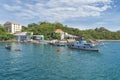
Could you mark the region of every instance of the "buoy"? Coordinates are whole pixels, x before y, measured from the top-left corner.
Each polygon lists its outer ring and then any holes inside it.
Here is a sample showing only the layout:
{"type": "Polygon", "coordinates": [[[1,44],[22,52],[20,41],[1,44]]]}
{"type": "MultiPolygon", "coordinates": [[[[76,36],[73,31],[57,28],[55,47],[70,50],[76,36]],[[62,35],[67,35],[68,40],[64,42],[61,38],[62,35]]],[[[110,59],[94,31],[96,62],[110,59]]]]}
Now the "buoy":
{"type": "Polygon", "coordinates": [[[57,52],[60,52],[59,48],[58,50],[57,48],[57,52]]]}
{"type": "Polygon", "coordinates": [[[57,49],[56,51],[59,52],[64,52],[64,50],[57,49]]]}

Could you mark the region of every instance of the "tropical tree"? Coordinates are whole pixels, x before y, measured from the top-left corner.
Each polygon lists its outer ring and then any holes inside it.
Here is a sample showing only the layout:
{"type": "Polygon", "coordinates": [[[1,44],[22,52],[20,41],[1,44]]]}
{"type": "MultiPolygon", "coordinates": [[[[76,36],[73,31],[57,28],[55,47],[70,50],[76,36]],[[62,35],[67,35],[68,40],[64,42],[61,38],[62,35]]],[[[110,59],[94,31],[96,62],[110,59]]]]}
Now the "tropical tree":
{"type": "Polygon", "coordinates": [[[7,40],[15,38],[14,37],[14,35],[13,34],[9,34],[6,29],[7,28],[5,28],[2,26],[0,26],[0,40],[7,40]]]}

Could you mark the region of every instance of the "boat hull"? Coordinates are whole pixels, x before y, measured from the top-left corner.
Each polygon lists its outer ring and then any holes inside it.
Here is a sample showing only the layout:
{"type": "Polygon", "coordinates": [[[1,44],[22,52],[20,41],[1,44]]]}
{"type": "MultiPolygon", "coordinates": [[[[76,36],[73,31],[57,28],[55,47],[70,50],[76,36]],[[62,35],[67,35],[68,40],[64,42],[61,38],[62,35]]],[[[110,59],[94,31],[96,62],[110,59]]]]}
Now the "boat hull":
{"type": "Polygon", "coordinates": [[[97,48],[88,48],[76,47],[69,46],[68,48],[81,50],[92,51],[97,51],[98,53],[99,49],[97,48]]]}
{"type": "Polygon", "coordinates": [[[54,43],[49,43],[50,45],[57,46],[66,46],[66,44],[54,43]]]}
{"type": "Polygon", "coordinates": [[[11,50],[11,46],[5,46],[6,49],[11,50]]]}

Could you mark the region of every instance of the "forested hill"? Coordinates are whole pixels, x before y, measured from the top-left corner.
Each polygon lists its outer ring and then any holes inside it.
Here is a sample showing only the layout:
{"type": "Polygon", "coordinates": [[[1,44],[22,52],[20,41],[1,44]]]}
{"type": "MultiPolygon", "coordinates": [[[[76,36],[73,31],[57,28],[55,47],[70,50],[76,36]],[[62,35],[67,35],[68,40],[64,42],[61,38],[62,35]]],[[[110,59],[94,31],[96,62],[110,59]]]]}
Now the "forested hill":
{"type": "Polygon", "coordinates": [[[113,32],[103,27],[98,28],[94,29],[84,30],[80,30],[76,28],[72,28],[67,26],[68,25],[64,25],[60,23],[55,23],[43,22],[39,22],[41,23],[36,24],[38,23],[34,23],[28,24],[28,27],[24,27],[23,30],[24,31],[31,31],[36,35],[40,34],[45,36],[45,39],[53,39],[52,34],[55,29],[62,29],[63,31],[73,35],[80,36],[78,35],[82,35],[87,39],[109,39],[116,40],[120,39],[120,31],[113,32]]]}

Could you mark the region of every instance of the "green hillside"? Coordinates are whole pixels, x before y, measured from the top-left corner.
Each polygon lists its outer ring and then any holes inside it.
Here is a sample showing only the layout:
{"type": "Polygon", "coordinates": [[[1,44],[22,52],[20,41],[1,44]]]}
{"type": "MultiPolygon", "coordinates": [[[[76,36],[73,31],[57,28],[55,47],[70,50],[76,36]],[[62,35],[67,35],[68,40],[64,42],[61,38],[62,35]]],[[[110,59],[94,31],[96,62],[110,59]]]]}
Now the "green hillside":
{"type": "Polygon", "coordinates": [[[28,27],[24,27],[22,31],[30,31],[34,33],[35,35],[39,35],[40,34],[45,36],[45,39],[53,39],[53,31],[56,29],[62,29],[63,31],[73,35],[79,36],[82,35],[87,39],[90,39],[88,38],[93,39],[112,39],[116,40],[120,39],[120,31],[114,32],[111,31],[103,27],[98,28],[94,29],[84,30],[80,30],[76,28],[72,28],[67,26],[68,25],[64,25],[60,23],[55,23],[43,22],[39,22],[41,23],[36,24],[38,23],[34,23],[28,24],[28,27]]]}

